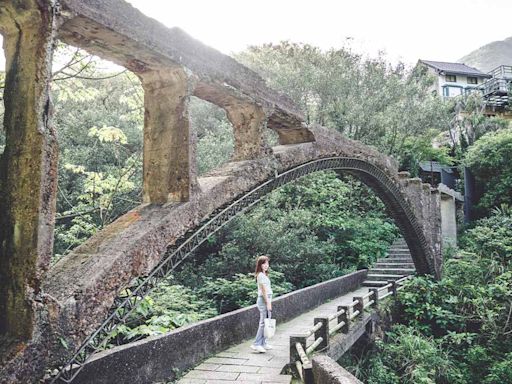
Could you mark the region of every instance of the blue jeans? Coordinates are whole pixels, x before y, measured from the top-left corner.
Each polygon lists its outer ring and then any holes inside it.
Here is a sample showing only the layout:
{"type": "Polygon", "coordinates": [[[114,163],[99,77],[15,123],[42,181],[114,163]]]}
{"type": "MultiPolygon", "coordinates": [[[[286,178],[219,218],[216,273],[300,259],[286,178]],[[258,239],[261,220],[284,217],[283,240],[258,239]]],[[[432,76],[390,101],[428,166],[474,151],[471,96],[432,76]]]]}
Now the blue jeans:
{"type": "MultiPolygon", "coordinates": [[[[259,325],[257,333],[256,338],[253,344],[255,346],[266,346],[266,341],[264,335],[264,319],[267,318],[267,314],[270,318],[271,314],[270,311],[267,311],[266,305],[264,300],[262,296],[258,296],[256,304],[259,311],[259,325]]],[[[269,294],[267,296],[269,301],[273,296],[269,294]]]]}

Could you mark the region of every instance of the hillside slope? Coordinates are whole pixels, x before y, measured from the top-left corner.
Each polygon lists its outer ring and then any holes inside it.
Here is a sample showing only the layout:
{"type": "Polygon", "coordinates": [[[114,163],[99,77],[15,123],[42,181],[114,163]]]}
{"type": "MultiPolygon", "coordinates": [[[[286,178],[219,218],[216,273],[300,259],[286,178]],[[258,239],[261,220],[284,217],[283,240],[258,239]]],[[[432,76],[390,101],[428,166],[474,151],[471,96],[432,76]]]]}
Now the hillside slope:
{"type": "Polygon", "coordinates": [[[484,72],[488,72],[500,65],[512,65],[512,36],[502,41],[495,41],[485,45],[475,50],[458,60],[460,62],[477,68],[484,72]]]}

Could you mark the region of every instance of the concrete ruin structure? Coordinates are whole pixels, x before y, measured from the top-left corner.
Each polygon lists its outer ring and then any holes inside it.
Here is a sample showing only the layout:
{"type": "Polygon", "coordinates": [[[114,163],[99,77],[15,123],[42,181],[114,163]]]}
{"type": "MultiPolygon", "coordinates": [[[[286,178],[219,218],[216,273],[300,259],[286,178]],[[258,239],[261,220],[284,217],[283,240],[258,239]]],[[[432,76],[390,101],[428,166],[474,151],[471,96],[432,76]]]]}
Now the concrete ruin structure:
{"type": "MultiPolygon", "coordinates": [[[[217,210],[284,172],[312,164],[304,174],[329,169],[354,175],[371,187],[384,202],[408,243],[418,273],[441,275],[441,222],[442,192],[398,170],[396,161],[369,147],[320,126],[307,126],[300,110],[285,96],[271,90],[259,76],[230,57],[204,45],[176,27],[170,29],[147,17],[122,0],[5,0],[0,2],[0,27],[6,56],[5,115],[6,148],[0,159],[0,330],[3,339],[0,382],[17,383],[35,382],[48,369],[64,362],[103,321],[120,291],[136,277],[146,275],[156,267],[169,247],[217,210]],[[58,150],[49,91],[53,50],[58,39],[126,67],[140,78],[144,91],[143,204],[124,215],[50,268],[55,217],[58,150]],[[196,139],[189,122],[188,107],[192,95],[222,107],[234,128],[235,145],[233,161],[200,178],[196,171],[196,139]],[[271,148],[263,135],[268,128],[279,136],[279,145],[271,148]],[[66,339],[67,350],[61,341],[66,339]]],[[[453,223],[447,215],[447,229],[453,232],[453,223]]]]}

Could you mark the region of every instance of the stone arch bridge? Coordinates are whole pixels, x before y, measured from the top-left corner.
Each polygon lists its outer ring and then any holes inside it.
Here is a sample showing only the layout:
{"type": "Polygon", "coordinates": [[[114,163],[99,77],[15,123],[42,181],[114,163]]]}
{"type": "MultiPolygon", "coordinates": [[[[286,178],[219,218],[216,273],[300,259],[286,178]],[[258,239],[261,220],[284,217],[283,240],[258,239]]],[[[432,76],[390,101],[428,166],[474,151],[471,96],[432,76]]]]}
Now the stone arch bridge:
{"type": "Polygon", "coordinates": [[[439,275],[441,266],[441,193],[397,170],[397,162],[376,150],[320,126],[305,124],[303,115],[289,99],[268,88],[259,76],[231,58],[204,45],[177,28],[170,29],[145,16],[122,0],[5,0],[0,2],[0,31],[3,35],[7,68],[4,94],[6,145],[0,164],[0,333],[5,339],[0,377],[7,382],[29,382],[42,375],[45,369],[67,361],[78,367],[95,349],[102,333],[112,329],[135,304],[130,298],[116,297],[124,287],[133,284],[140,294],[149,290],[212,233],[274,189],[309,173],[329,169],[354,175],[371,187],[381,198],[398,225],[409,247],[418,273],[439,275]],[[140,78],[144,91],[143,204],[124,215],[76,249],[67,257],[50,267],[54,230],[58,151],[49,96],[52,54],[57,39],[124,66],[140,78]],[[195,161],[196,139],[188,120],[188,103],[193,95],[224,108],[234,128],[235,146],[232,161],[202,177],[197,177],[195,161]],[[271,149],[263,137],[266,128],[275,131],[280,144],[271,149]],[[67,340],[68,350],[62,347],[61,339],[67,340]]]}

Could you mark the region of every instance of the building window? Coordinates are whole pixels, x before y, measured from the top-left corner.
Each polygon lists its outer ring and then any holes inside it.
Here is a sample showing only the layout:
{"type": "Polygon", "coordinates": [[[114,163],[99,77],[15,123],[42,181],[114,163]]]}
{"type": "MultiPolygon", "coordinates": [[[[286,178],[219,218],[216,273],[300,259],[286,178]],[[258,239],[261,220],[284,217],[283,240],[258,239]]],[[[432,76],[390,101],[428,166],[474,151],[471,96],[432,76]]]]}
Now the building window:
{"type": "Polygon", "coordinates": [[[477,77],[467,77],[467,83],[470,84],[478,84],[478,80],[477,77]]]}
{"type": "Polygon", "coordinates": [[[449,87],[443,87],[443,95],[444,97],[448,97],[450,96],[449,87]]]}
{"type": "Polygon", "coordinates": [[[456,82],[457,80],[456,81],[456,76],[454,75],[446,75],[446,82],[456,82]]]}

